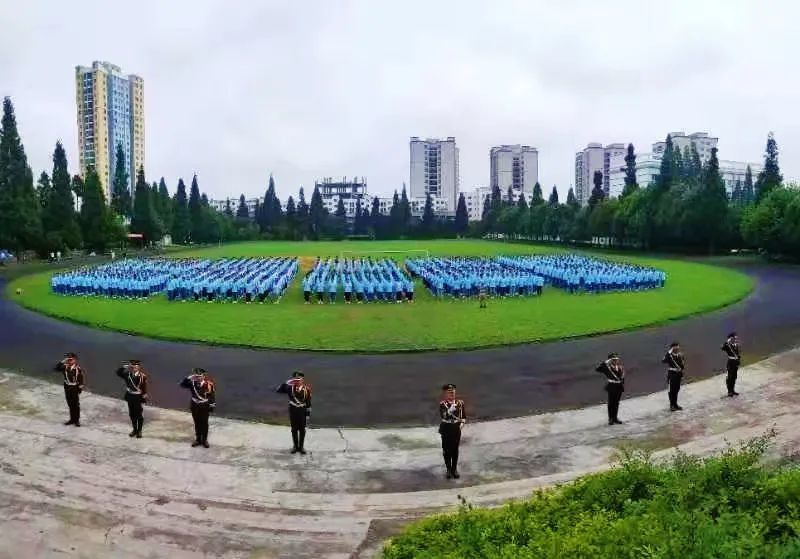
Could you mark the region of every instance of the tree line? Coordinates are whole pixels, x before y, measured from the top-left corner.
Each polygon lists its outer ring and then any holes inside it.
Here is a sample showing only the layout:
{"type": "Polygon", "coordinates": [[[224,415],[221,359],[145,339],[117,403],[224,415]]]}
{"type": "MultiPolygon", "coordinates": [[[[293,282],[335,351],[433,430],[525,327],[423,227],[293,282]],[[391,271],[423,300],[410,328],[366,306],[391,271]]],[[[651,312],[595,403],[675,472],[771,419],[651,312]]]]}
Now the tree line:
{"type": "Polygon", "coordinates": [[[713,148],[707,161],[703,163],[694,145],[681,150],[667,137],[658,175],[650,185],[637,185],[635,147],[629,144],[627,149],[624,187],[620,197],[609,199],[602,185],[602,173],[596,172],[593,178],[593,188],[587,205],[580,206],[571,187],[565,202],[561,203],[555,186],[546,201],[537,182],[529,202],[522,193],[516,200],[510,188],[505,195],[496,186],[486,198],[482,218],[476,234],[497,233],[546,241],[583,242],[601,241],[611,246],[686,252],[711,253],[737,248],[760,248],[773,255],[800,257],[800,190],[784,185],[778,162],[778,145],[770,132],[766,144],[764,168],[754,180],[749,165],[743,182],[735,184],[729,197],[720,173],[717,148],[713,148]]]}
{"type": "Polygon", "coordinates": [[[122,146],[117,146],[109,204],[98,173],[90,166],[83,177],[69,174],[66,154],[60,141],[55,143],[52,172],[43,171],[35,182],[21,141],[11,100],[5,97],[0,125],[0,246],[21,253],[33,249],[41,254],[68,249],[105,250],[122,244],[128,232],[142,234],[145,244],[159,241],[168,234],[176,244],[205,243],[257,239],[340,239],[349,236],[380,239],[445,237],[499,233],[547,241],[587,242],[601,238],[613,246],[630,246],[650,250],[712,252],[748,246],[763,249],[771,254],[800,257],[800,191],[784,186],[778,163],[778,146],[772,134],[768,136],[764,167],[754,182],[749,167],[743,184],[737,184],[729,198],[719,171],[716,148],[704,164],[694,146],[679,150],[668,135],[659,174],[653,183],[640,188],[636,179],[636,156],[633,145],[627,147],[624,190],[619,198],[607,199],[601,172],[595,174],[589,203],[582,207],[570,188],[563,204],[555,185],[545,201],[540,184],[534,186],[531,198],[494,187],[485,200],[481,221],[469,224],[464,194],[460,194],[454,219],[436,215],[429,195],[420,218],[413,215],[405,187],[394,193],[388,213],[382,213],[379,198],[373,198],[368,208],[358,199],[354,218],[348,219],[342,199],[334,212],[328,212],[316,184],[309,203],[302,187],[282,205],[270,176],[263,200],[250,209],[243,194],[237,202],[227,201],[223,212],[215,211],[193,175],[189,189],[181,178],[171,196],[164,178],[149,184],[142,168],[137,170],[131,194],[122,146]]]}

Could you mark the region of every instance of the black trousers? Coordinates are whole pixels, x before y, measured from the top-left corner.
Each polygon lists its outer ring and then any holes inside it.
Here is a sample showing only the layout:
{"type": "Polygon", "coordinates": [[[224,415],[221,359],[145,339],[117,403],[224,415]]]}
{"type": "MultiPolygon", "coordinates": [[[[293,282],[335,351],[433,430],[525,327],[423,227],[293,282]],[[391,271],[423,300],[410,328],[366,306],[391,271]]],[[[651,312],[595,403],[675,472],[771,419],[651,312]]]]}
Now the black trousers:
{"type": "Polygon", "coordinates": [[[459,456],[459,448],[461,436],[461,428],[459,423],[441,423],[439,430],[441,436],[444,461],[448,472],[452,473],[457,471],[458,460],[459,456]]]}
{"type": "Polygon", "coordinates": [[[289,408],[289,415],[292,439],[293,440],[294,448],[299,450],[304,448],[304,442],[306,431],[307,416],[305,407],[298,407],[290,405],[289,408]]]}
{"type": "Polygon", "coordinates": [[[608,415],[609,421],[618,421],[618,413],[621,397],[624,391],[623,385],[618,383],[606,383],[606,390],[608,394],[608,415]]]}
{"type": "Polygon", "coordinates": [[[738,360],[733,360],[729,359],[727,363],[727,375],[726,382],[728,394],[733,394],[735,391],[735,386],[738,374],[739,362],[738,360]]]}
{"type": "Polygon", "coordinates": [[[80,390],[78,386],[65,385],[64,388],[66,402],[69,410],[69,421],[72,423],[79,423],[80,417],[80,403],[79,398],[80,390]]]}
{"type": "Polygon", "coordinates": [[[668,372],[667,376],[668,386],[669,386],[668,391],[669,402],[671,407],[677,407],[678,405],[677,398],[678,400],[678,394],[680,390],[683,373],[679,372],[668,372]]]}
{"type": "Polygon", "coordinates": [[[190,407],[195,429],[196,441],[200,443],[207,443],[209,426],[210,405],[208,403],[202,404],[196,403],[192,401],[190,407]]]}
{"type": "Polygon", "coordinates": [[[133,394],[126,392],[125,399],[128,404],[129,415],[132,425],[134,431],[141,433],[143,425],[143,395],[133,394]]]}

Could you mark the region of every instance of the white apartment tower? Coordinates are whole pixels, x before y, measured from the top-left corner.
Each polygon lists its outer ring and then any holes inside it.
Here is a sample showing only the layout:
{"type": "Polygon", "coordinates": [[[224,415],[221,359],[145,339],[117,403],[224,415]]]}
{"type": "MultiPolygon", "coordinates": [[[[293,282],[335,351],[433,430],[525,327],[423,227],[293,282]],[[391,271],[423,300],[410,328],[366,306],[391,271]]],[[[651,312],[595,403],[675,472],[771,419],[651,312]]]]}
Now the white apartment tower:
{"type": "MultiPolygon", "coordinates": [[[[717,147],[718,137],[712,137],[706,132],[696,132],[688,135],[681,131],[668,133],[675,149],[680,149],[682,155],[687,147],[691,150],[691,144],[695,145],[702,163],[706,163],[710,158],[712,148],[717,147]]],[[[666,141],[659,141],[652,144],[652,153],[655,155],[662,155],[666,147],[666,141]]]]}
{"type": "Polygon", "coordinates": [[[454,137],[448,137],[444,140],[438,139],[426,139],[422,140],[418,137],[410,137],[410,198],[424,198],[429,194],[433,197],[444,201],[448,212],[455,212],[456,208],[459,189],[459,153],[454,137]]]}
{"type": "Polygon", "coordinates": [[[504,196],[510,186],[516,199],[522,191],[529,200],[533,192],[534,186],[538,179],[538,152],[536,148],[530,146],[517,144],[496,146],[490,149],[490,187],[498,186],[504,196]]]}
{"type": "Polygon", "coordinates": [[[598,170],[603,176],[603,188],[608,196],[610,189],[610,175],[613,170],[611,164],[612,158],[626,154],[626,145],[622,143],[614,143],[604,146],[599,143],[589,143],[585,149],[575,154],[575,197],[581,205],[588,203],[594,184],[594,175],[598,170]]]}

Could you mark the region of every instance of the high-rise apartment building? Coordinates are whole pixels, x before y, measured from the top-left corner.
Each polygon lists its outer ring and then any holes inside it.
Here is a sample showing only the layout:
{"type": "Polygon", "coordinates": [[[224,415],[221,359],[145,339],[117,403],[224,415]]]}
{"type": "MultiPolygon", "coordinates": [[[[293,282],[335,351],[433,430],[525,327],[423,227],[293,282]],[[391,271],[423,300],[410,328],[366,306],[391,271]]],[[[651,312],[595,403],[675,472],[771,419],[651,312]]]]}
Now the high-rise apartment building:
{"type": "Polygon", "coordinates": [[[122,145],[130,185],[134,184],[136,171],[145,164],[143,81],[140,76],[123,74],[120,68],[107,62],[94,61],[91,67],[76,66],[76,94],[79,154],[81,171],[84,175],[89,166],[94,166],[101,180],[106,196],[110,199],[111,183],[116,163],[116,145],[122,145]]]}
{"type": "Polygon", "coordinates": [[[459,151],[456,145],[454,137],[448,137],[444,140],[438,139],[428,139],[422,140],[417,137],[410,137],[410,197],[423,199],[429,194],[433,197],[444,201],[448,212],[455,212],[456,208],[459,189],[459,151]]]}
{"type": "Polygon", "coordinates": [[[604,146],[599,143],[589,143],[585,149],[575,154],[575,185],[574,190],[576,198],[580,204],[588,203],[594,184],[594,176],[597,171],[601,172],[603,177],[603,188],[608,196],[610,188],[611,159],[626,152],[626,145],[622,143],[614,143],[604,146]]]}
{"type": "MultiPolygon", "coordinates": [[[[711,155],[711,149],[717,147],[718,137],[711,137],[707,132],[696,132],[688,135],[681,131],[668,133],[675,149],[680,149],[682,154],[687,148],[691,149],[691,145],[694,144],[698,152],[701,162],[706,163],[711,155]]],[[[666,140],[663,141],[655,142],[652,146],[652,152],[656,155],[662,155],[666,147],[666,140]]]]}
{"type": "Polygon", "coordinates": [[[531,195],[535,184],[538,180],[538,152],[536,148],[530,146],[517,144],[496,146],[490,149],[490,187],[498,186],[504,196],[510,186],[517,198],[523,191],[528,199],[531,195]]]}

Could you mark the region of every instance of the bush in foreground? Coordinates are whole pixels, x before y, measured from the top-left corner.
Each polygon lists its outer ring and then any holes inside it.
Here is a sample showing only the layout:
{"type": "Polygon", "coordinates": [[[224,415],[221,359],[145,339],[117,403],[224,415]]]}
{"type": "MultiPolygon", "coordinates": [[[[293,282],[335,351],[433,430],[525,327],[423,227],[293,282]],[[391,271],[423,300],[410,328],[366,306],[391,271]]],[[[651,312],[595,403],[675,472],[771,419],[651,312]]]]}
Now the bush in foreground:
{"type": "Polygon", "coordinates": [[[712,458],[701,459],[678,453],[668,464],[657,464],[646,453],[628,452],[622,457],[620,468],[584,477],[571,484],[535,493],[531,499],[495,509],[475,509],[464,503],[458,513],[434,517],[414,524],[385,546],[383,558],[388,559],[546,559],[550,558],[623,559],[702,559],[754,558],[787,559],[800,557],[800,469],[764,466],[759,461],[768,445],[768,435],[712,458]]]}

